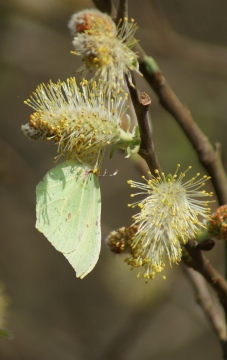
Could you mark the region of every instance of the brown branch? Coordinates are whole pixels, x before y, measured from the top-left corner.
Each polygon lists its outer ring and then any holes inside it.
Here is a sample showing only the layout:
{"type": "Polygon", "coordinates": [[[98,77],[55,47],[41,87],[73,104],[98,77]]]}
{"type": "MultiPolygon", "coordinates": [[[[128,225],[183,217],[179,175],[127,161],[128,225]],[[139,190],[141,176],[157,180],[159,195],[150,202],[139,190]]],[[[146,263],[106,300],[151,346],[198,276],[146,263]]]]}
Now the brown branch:
{"type": "Polygon", "coordinates": [[[113,7],[112,0],[93,0],[93,2],[95,5],[99,10],[112,16],[113,14],[113,7]]]}
{"type": "Polygon", "coordinates": [[[148,116],[148,112],[151,101],[150,97],[145,93],[138,92],[137,88],[128,81],[127,80],[127,84],[130,92],[131,98],[136,114],[140,132],[141,141],[139,153],[141,157],[145,160],[152,174],[155,175],[154,170],[161,170],[157,157],[155,153],[153,142],[152,140],[150,128],[148,116]]]}
{"type": "MultiPolygon", "coordinates": [[[[192,144],[197,153],[199,160],[212,178],[213,185],[219,201],[221,205],[227,203],[227,182],[226,175],[221,161],[219,147],[214,148],[206,137],[195,122],[190,112],[186,106],[182,104],[171,88],[154,60],[146,55],[138,43],[134,48],[139,56],[140,71],[156,93],[162,106],[174,117],[192,144]]],[[[141,145],[139,153],[147,163],[151,172],[160,168],[157,158],[155,154],[149,126],[148,116],[148,110],[151,102],[149,96],[144,93],[139,93],[133,85],[128,82],[128,86],[138,121],[141,137],[141,145]]],[[[191,258],[191,262],[194,269],[200,273],[212,287],[215,290],[222,305],[227,318],[227,282],[213,267],[197,246],[195,241],[189,241],[185,246],[191,258]]],[[[213,326],[221,341],[225,360],[227,357],[227,349],[226,332],[222,322],[216,316],[215,310],[207,300],[206,294],[202,292],[202,286],[199,300],[200,304],[213,326]]],[[[198,293],[201,284],[195,284],[198,293]]],[[[124,5],[124,0],[120,3],[124,5]]]]}
{"type": "Polygon", "coordinates": [[[122,20],[126,17],[128,17],[128,1],[126,0],[120,0],[119,3],[117,14],[115,22],[116,22],[117,25],[122,18],[122,20]]]}
{"type": "Polygon", "coordinates": [[[202,309],[204,313],[208,319],[215,333],[222,344],[225,344],[227,341],[226,327],[224,318],[220,310],[217,306],[212,299],[211,295],[208,290],[203,277],[194,270],[184,266],[184,271],[189,279],[194,289],[195,293],[195,297],[197,302],[202,309]]]}
{"type": "MultiPolygon", "coordinates": [[[[222,163],[220,153],[220,145],[216,144],[214,148],[195,122],[188,108],[183,104],[180,101],[167,82],[164,76],[157,65],[153,60],[153,59],[147,56],[139,44],[136,44],[135,49],[139,56],[140,70],[147,81],[156,93],[159,98],[161,104],[176,120],[192,144],[198,156],[199,160],[210,176],[220,205],[227,204],[227,181],[225,172],[222,163]]],[[[93,0],[94,4],[99,3],[99,9],[103,11],[104,7],[102,3],[106,1],[97,0],[93,0]]],[[[126,1],[120,1],[118,12],[120,12],[120,7],[124,5],[126,1]]],[[[114,7],[112,7],[112,12],[115,12],[114,7]]]]}
{"type": "MultiPolygon", "coordinates": [[[[161,104],[176,120],[192,144],[197,153],[199,160],[210,176],[220,205],[227,204],[227,181],[220,155],[220,145],[216,144],[215,149],[211,144],[208,139],[200,129],[192,117],[190,112],[186,106],[182,104],[168,84],[164,76],[153,59],[147,57],[142,49],[138,45],[137,48],[140,52],[140,71],[142,72],[146,79],[158,96],[161,104]]],[[[227,243],[225,243],[225,262],[227,258],[227,243]]],[[[191,255],[194,262],[195,251],[191,255]]],[[[226,279],[227,277],[227,263],[226,265],[226,279]]],[[[225,307],[226,316],[227,318],[227,312],[225,307]]],[[[226,297],[227,292],[224,296],[226,297]]],[[[223,277],[223,281],[225,281],[223,277]]]]}
{"type": "Polygon", "coordinates": [[[225,172],[222,164],[218,147],[214,148],[211,144],[208,139],[203,133],[193,119],[189,110],[186,106],[182,104],[169,85],[155,62],[151,63],[152,59],[147,57],[139,45],[137,44],[136,49],[139,53],[140,69],[146,79],[158,96],[161,104],[176,120],[192,144],[197,153],[199,160],[211,177],[220,205],[227,204],[227,181],[225,172]]]}
{"type": "Polygon", "coordinates": [[[112,2],[112,0],[93,0],[93,2],[98,9],[103,12],[108,14],[113,18],[114,18],[115,23],[118,24],[120,19],[124,19],[124,17],[128,17],[128,0],[120,0],[119,3],[118,9],[117,12],[112,2]]]}
{"type": "Polygon", "coordinates": [[[213,267],[207,258],[202,254],[201,250],[198,249],[194,240],[190,240],[185,246],[185,247],[191,258],[191,263],[193,268],[201,274],[212,287],[216,292],[225,312],[225,313],[227,317],[227,283],[225,279],[219,274],[217,270],[213,268],[213,267]]]}
{"type": "MultiPolygon", "coordinates": [[[[212,300],[208,291],[206,288],[202,277],[198,277],[198,274],[191,269],[185,269],[190,280],[193,286],[196,293],[196,298],[198,303],[201,307],[204,313],[207,317],[212,326],[215,333],[218,337],[222,347],[223,355],[223,359],[227,360],[227,341],[226,326],[225,322],[217,308],[212,300]]],[[[198,248],[195,241],[191,240],[185,246],[188,252],[191,257],[190,264],[195,270],[201,274],[212,287],[215,290],[222,305],[227,318],[227,283],[223,277],[212,266],[209,261],[202,253],[198,248]]],[[[188,258],[185,262],[188,267],[188,258]]]]}

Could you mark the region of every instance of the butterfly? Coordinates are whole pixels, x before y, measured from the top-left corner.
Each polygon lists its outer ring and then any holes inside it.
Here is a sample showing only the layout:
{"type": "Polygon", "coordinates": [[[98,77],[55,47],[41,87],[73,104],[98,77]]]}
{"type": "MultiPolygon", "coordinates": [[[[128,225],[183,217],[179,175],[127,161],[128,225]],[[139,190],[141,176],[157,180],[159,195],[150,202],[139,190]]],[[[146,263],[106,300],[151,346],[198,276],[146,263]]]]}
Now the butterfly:
{"type": "Polygon", "coordinates": [[[101,245],[101,227],[100,223],[101,209],[101,200],[100,187],[98,177],[94,172],[90,170],[89,166],[72,159],[64,162],[51,169],[37,186],[36,191],[36,197],[37,201],[36,208],[36,227],[50,242],[55,248],[63,254],[75,270],[77,277],[83,278],[93,269],[97,262],[99,257],[101,245]]]}

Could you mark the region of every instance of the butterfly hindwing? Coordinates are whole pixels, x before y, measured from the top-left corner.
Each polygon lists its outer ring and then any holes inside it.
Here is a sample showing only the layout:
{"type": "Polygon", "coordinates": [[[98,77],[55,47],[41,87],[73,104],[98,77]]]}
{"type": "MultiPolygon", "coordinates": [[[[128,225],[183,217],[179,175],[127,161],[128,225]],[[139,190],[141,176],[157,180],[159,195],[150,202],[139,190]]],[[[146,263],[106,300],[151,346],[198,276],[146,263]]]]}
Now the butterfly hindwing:
{"type": "Polygon", "coordinates": [[[58,165],[49,171],[38,185],[36,191],[37,202],[36,209],[37,218],[36,227],[39,231],[43,233],[56,249],[64,254],[76,272],[77,277],[83,277],[93,269],[98,259],[101,245],[101,230],[100,226],[101,202],[100,188],[98,178],[88,167],[74,160],[68,160],[58,165]]]}

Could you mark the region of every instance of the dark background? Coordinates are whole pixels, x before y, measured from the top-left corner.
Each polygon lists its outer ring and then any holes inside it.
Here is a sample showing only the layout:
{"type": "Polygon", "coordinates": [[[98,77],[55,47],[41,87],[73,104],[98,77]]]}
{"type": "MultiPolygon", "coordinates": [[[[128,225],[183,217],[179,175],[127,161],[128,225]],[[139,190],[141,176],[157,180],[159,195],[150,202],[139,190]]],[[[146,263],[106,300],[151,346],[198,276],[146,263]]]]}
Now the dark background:
{"type": "MultiPolygon", "coordinates": [[[[110,173],[119,170],[117,176],[101,178],[102,196],[102,222],[103,242],[100,260],[94,270],[84,280],[76,279],[74,271],[68,263],[35,228],[35,186],[53,165],[52,161],[56,148],[50,143],[30,141],[21,133],[20,126],[28,121],[31,110],[23,103],[41,82],[64,80],[73,74],[80,64],[79,59],[71,55],[72,46],[67,24],[72,13],[80,9],[93,7],[92,1],[28,0],[0,0],[0,7],[0,102],[0,199],[1,203],[0,218],[1,241],[0,256],[0,279],[10,300],[5,326],[14,333],[14,340],[0,339],[0,360],[137,360],[172,360],[179,359],[190,360],[218,360],[222,358],[220,347],[203,314],[195,301],[193,292],[180,266],[174,266],[172,271],[167,271],[167,281],[158,277],[147,285],[120,259],[111,254],[103,241],[110,230],[130,224],[131,213],[127,206],[130,190],[126,183],[128,179],[140,180],[141,172],[121,153],[116,153],[112,161],[104,163],[110,173]]],[[[145,50],[157,60],[170,83],[183,102],[188,106],[197,122],[213,143],[221,142],[223,146],[223,159],[226,167],[226,132],[227,24],[226,20],[227,4],[226,0],[172,0],[142,1],[130,0],[129,5],[129,15],[135,19],[139,26],[137,36],[145,50]]],[[[140,91],[146,91],[152,98],[151,113],[155,145],[162,167],[167,173],[175,170],[177,163],[181,163],[183,169],[192,164],[194,172],[203,171],[191,146],[174,121],[159,105],[154,93],[150,90],[144,80],[138,78],[140,91]]],[[[223,271],[223,246],[219,243],[209,256],[219,270],[223,271]]]]}

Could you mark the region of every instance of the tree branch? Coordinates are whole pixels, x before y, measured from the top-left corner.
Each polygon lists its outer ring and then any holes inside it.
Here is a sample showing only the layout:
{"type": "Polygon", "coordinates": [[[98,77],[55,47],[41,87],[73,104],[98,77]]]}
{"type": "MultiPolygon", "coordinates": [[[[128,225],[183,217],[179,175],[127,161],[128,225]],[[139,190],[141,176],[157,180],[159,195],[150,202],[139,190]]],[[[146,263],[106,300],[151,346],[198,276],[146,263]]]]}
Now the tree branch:
{"type": "Polygon", "coordinates": [[[113,8],[112,0],[93,0],[93,2],[95,5],[99,10],[112,16],[113,8]]]}
{"type": "MultiPolygon", "coordinates": [[[[138,54],[139,58],[140,70],[147,81],[156,93],[159,98],[160,103],[176,120],[192,144],[198,156],[200,162],[211,177],[212,182],[220,205],[227,204],[227,181],[225,172],[222,163],[220,153],[220,144],[217,144],[213,147],[206,136],[203,133],[195,122],[188,108],[183,104],[180,101],[169,85],[154,59],[146,55],[141,46],[137,43],[135,46],[135,50],[138,54]]],[[[101,11],[104,11],[105,0],[92,0],[101,11]]],[[[119,6],[118,13],[120,13],[120,8],[126,6],[125,0],[121,0],[119,6]]],[[[111,10],[113,14],[116,11],[112,5],[111,10]]]]}
{"type": "Polygon", "coordinates": [[[195,297],[197,302],[203,310],[204,313],[208,319],[212,327],[218,338],[222,342],[226,342],[227,340],[226,328],[224,319],[220,311],[214,303],[205,283],[204,278],[194,270],[184,266],[184,271],[189,279],[194,289],[195,293],[195,297]]]}
{"type": "Polygon", "coordinates": [[[198,249],[197,246],[196,242],[194,240],[190,240],[185,246],[185,247],[191,258],[191,264],[193,268],[201,274],[212,287],[216,292],[221,303],[224,309],[226,315],[227,317],[227,283],[225,279],[219,274],[217,270],[213,268],[213,267],[207,258],[202,254],[201,250],[198,249]]]}
{"type": "MultiPolygon", "coordinates": [[[[173,116],[180,126],[193,146],[201,163],[211,177],[216,194],[221,205],[227,203],[227,181],[225,172],[221,161],[220,152],[220,145],[212,146],[208,139],[195,122],[188,108],[182,104],[167,82],[165,78],[154,59],[148,57],[140,46],[136,44],[135,49],[139,57],[140,71],[157,95],[162,106],[173,116]]],[[[141,145],[139,153],[147,163],[152,174],[155,169],[161,170],[155,154],[152,139],[150,133],[149,123],[147,114],[151,101],[147,94],[138,92],[134,86],[128,82],[128,86],[137,117],[141,136],[141,145]]],[[[200,273],[212,287],[215,290],[222,305],[227,318],[227,282],[213,267],[197,246],[195,241],[191,240],[185,246],[191,258],[191,262],[194,269],[200,273]]],[[[201,293],[199,301],[204,311],[208,316],[213,327],[221,340],[225,358],[227,359],[227,349],[226,332],[224,333],[223,325],[218,320],[213,309],[209,309],[210,303],[206,301],[206,294],[201,293]]],[[[195,283],[197,291],[200,285],[195,283]]],[[[122,6],[127,3],[122,0],[122,6]]]]}
{"type": "Polygon", "coordinates": [[[140,70],[143,74],[145,78],[158,96],[161,104],[176,120],[192,144],[197,153],[199,160],[211,177],[220,205],[227,204],[227,181],[225,172],[220,157],[220,145],[218,145],[214,148],[210,143],[207,137],[203,133],[193,119],[189,110],[186,106],[182,104],[167,82],[164,76],[153,59],[145,55],[145,54],[141,47],[137,43],[136,48],[139,53],[140,70]]]}
{"type": "Polygon", "coordinates": [[[128,17],[128,0],[120,0],[119,3],[117,14],[115,22],[117,23],[115,24],[118,24],[121,18],[122,20],[126,17],[128,17]]]}
{"type": "MultiPolygon", "coordinates": [[[[151,101],[150,97],[145,93],[139,93],[136,87],[137,86],[130,84],[127,78],[127,84],[130,92],[131,98],[136,114],[140,132],[141,141],[139,153],[141,157],[145,160],[152,174],[155,175],[154,171],[158,169],[161,173],[161,169],[155,152],[151,134],[148,116],[148,112],[151,101]]],[[[133,79],[134,85],[136,80],[133,79]]]]}

